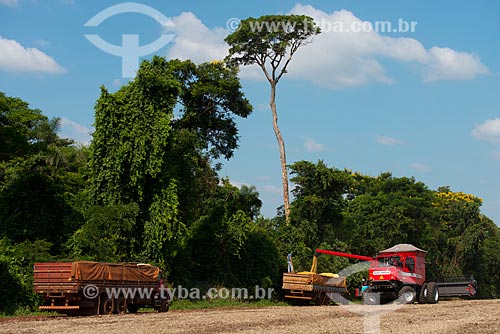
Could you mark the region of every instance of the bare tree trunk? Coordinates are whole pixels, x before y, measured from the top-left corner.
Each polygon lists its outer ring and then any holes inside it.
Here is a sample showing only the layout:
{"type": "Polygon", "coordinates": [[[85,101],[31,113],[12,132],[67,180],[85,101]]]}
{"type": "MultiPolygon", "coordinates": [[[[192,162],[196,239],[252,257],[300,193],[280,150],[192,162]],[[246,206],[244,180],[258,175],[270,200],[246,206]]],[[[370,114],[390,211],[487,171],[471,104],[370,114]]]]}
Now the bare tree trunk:
{"type": "Polygon", "coordinates": [[[281,168],[282,180],[283,191],[284,205],[285,216],[286,222],[289,222],[290,212],[289,191],[288,178],[288,174],[286,164],[286,155],[284,141],[278,126],[278,117],[276,109],[275,92],[276,94],[276,83],[271,82],[271,90],[270,105],[273,117],[273,126],[274,130],[278,143],[280,155],[281,168]]]}

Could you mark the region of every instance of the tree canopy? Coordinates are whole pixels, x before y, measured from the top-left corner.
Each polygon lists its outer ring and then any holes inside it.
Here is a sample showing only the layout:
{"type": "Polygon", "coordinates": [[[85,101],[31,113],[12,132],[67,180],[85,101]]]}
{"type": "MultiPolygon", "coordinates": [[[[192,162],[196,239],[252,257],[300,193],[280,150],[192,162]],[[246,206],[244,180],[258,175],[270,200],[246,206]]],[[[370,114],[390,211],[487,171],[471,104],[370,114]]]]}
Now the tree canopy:
{"type": "Polygon", "coordinates": [[[284,140],[278,125],[278,117],[276,105],[276,86],[282,77],[287,71],[288,66],[298,49],[309,41],[311,37],[320,33],[319,29],[312,18],[304,15],[267,15],[256,19],[250,18],[243,20],[237,30],[224,39],[230,45],[229,53],[226,59],[228,63],[238,65],[251,65],[256,64],[261,68],[271,87],[270,107],[273,117],[273,127],[279,146],[281,169],[285,219],[289,221],[290,213],[289,188],[286,153],[284,140]]]}

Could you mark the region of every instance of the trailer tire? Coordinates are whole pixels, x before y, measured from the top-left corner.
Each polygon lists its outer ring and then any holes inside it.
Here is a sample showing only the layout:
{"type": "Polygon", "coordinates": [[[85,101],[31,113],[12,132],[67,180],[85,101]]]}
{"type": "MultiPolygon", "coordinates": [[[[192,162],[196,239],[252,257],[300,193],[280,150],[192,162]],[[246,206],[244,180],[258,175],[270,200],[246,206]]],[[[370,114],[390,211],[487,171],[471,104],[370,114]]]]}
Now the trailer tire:
{"type": "Polygon", "coordinates": [[[427,286],[427,302],[430,304],[437,304],[439,300],[439,290],[436,282],[429,282],[427,286]]]}
{"type": "Polygon", "coordinates": [[[140,305],[134,304],[127,304],[127,309],[129,313],[134,314],[138,312],[139,306],[140,305]]]}
{"type": "Polygon", "coordinates": [[[114,310],[114,299],[110,298],[109,298],[105,295],[101,295],[101,300],[100,302],[101,310],[100,314],[107,315],[113,314],[114,310]]]}
{"type": "Polygon", "coordinates": [[[164,312],[168,312],[169,308],[170,305],[168,300],[163,300],[161,303],[160,307],[158,308],[158,312],[160,313],[164,312]]]}
{"type": "Polygon", "coordinates": [[[428,291],[427,283],[424,283],[421,288],[420,291],[418,299],[418,303],[421,304],[425,304],[427,303],[427,299],[428,291]]]}
{"type": "Polygon", "coordinates": [[[125,314],[127,309],[127,303],[126,298],[122,297],[120,297],[117,301],[115,306],[116,308],[116,313],[121,314],[125,314]]]}
{"type": "Polygon", "coordinates": [[[402,304],[412,304],[416,302],[417,298],[417,294],[414,288],[410,286],[403,286],[400,290],[398,294],[398,302],[402,304]]]}

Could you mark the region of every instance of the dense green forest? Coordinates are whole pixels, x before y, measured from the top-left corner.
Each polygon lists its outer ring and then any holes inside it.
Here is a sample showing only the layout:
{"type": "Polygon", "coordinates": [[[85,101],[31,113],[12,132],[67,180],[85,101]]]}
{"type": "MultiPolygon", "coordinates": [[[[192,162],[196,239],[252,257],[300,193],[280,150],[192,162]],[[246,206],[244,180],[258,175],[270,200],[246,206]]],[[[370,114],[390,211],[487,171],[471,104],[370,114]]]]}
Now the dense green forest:
{"type": "MultiPolygon", "coordinates": [[[[500,231],[493,221],[481,213],[482,199],[444,187],[434,190],[410,177],[395,177],[388,173],[372,176],[327,166],[322,162],[297,161],[288,167],[294,185],[290,221],[286,220],[281,209],[273,219],[260,216],[261,201],[255,187],[234,187],[228,179],[219,178],[220,162],[237,155],[238,143],[237,119],[251,116],[252,106],[243,94],[236,69],[217,62],[196,65],[189,61],[178,61],[156,57],[142,63],[135,79],[112,94],[103,86],[95,107],[95,131],[89,148],[58,136],[59,119],[49,119],[39,110],[30,108],[28,102],[0,93],[0,295],[0,313],[11,313],[19,309],[34,309],[38,301],[32,293],[32,266],[35,261],[86,259],[100,261],[137,261],[157,264],[168,273],[168,281],[188,287],[224,286],[229,287],[272,286],[279,292],[281,273],[286,271],[286,255],[293,251],[295,268],[308,269],[316,247],[367,255],[399,243],[411,243],[428,251],[429,273],[435,277],[473,274],[479,283],[480,297],[494,297],[500,294],[500,231]]],[[[337,272],[349,263],[347,259],[323,257],[320,261],[321,271],[337,272]]]]}

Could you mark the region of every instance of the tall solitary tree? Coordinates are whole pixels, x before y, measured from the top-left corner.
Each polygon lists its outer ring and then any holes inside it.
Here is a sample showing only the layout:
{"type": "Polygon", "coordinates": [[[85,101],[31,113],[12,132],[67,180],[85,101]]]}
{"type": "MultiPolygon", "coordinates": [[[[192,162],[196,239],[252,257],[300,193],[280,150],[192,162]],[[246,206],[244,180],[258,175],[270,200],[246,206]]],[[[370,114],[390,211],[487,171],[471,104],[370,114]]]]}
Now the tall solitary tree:
{"type": "Polygon", "coordinates": [[[319,34],[320,30],[311,17],[300,15],[269,15],[258,18],[250,18],[243,20],[237,30],[225,38],[230,47],[227,61],[239,65],[250,65],[257,64],[263,71],[271,87],[270,106],[273,117],[273,127],[279,145],[282,179],[285,217],[289,222],[290,211],[288,177],[285,147],[283,138],[278,125],[278,117],[276,107],[276,87],[283,75],[287,72],[287,68],[297,50],[308,42],[312,36],[319,34]]]}

